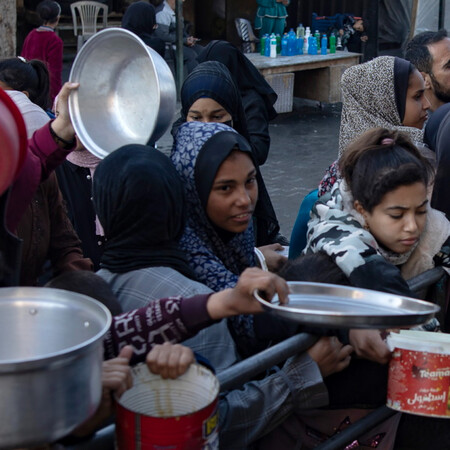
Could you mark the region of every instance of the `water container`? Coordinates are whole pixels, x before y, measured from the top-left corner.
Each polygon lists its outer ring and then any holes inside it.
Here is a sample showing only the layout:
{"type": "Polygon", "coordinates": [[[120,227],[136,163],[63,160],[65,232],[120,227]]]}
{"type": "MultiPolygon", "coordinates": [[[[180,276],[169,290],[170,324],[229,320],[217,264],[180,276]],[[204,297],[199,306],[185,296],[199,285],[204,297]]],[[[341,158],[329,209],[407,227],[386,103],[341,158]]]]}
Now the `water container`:
{"type": "Polygon", "coordinates": [[[265,50],[264,54],[266,57],[270,57],[270,37],[271,36],[267,35],[265,43],[265,50]]]}
{"type": "Polygon", "coordinates": [[[278,56],[281,52],[281,38],[280,34],[278,34],[276,35],[277,45],[277,54],[278,56]]]}
{"type": "Polygon", "coordinates": [[[304,41],[304,54],[309,54],[309,37],[311,36],[310,29],[308,26],[306,29],[304,41]]]}
{"type": "Polygon", "coordinates": [[[318,53],[318,51],[317,40],[315,36],[310,36],[308,39],[308,54],[313,55],[317,55],[318,53]]]}
{"type": "Polygon", "coordinates": [[[316,39],[317,43],[317,48],[321,47],[320,46],[321,37],[320,34],[319,30],[316,30],[314,35],[316,39]]]}
{"type": "Polygon", "coordinates": [[[332,33],[330,36],[330,54],[336,53],[336,36],[332,33]]]}
{"type": "Polygon", "coordinates": [[[272,33],[270,37],[270,52],[269,56],[272,58],[276,58],[277,54],[277,42],[276,37],[274,33],[272,33]]]}
{"type": "Polygon", "coordinates": [[[304,53],[304,37],[298,37],[296,41],[296,54],[301,55],[304,53]]]}
{"type": "Polygon", "coordinates": [[[339,35],[337,38],[337,41],[336,50],[340,51],[344,50],[343,49],[341,38],[339,35]]]}
{"type": "Polygon", "coordinates": [[[283,56],[287,56],[288,54],[288,35],[289,34],[285,33],[284,34],[281,41],[281,55],[283,56]]]}
{"type": "Polygon", "coordinates": [[[302,24],[301,22],[297,28],[296,32],[296,36],[297,38],[302,37],[302,39],[305,35],[305,29],[302,24]]]}
{"type": "Polygon", "coordinates": [[[260,53],[263,57],[265,55],[265,51],[266,41],[268,37],[268,34],[264,34],[260,41],[260,53]]]}
{"type": "Polygon", "coordinates": [[[321,55],[327,55],[327,46],[328,42],[327,35],[325,34],[323,34],[321,41],[321,55]]]}
{"type": "Polygon", "coordinates": [[[296,37],[295,33],[292,28],[288,34],[288,56],[292,56],[295,55],[296,51],[296,37]]]}

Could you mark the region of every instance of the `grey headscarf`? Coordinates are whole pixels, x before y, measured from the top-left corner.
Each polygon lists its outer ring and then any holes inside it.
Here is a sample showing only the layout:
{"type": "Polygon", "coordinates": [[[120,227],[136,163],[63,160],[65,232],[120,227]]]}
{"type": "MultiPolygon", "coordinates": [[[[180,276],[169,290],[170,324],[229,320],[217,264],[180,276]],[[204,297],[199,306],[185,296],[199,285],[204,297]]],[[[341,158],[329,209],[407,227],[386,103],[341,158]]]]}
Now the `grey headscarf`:
{"type": "Polygon", "coordinates": [[[423,131],[416,128],[403,126],[399,111],[404,109],[407,88],[409,80],[409,72],[404,70],[398,70],[404,66],[398,63],[407,62],[398,58],[390,56],[382,56],[365,63],[348,68],[344,73],[341,80],[341,85],[343,97],[343,105],[339,141],[339,158],[348,145],[366,131],[372,128],[379,127],[398,130],[407,134],[416,146],[423,143],[423,131]]]}

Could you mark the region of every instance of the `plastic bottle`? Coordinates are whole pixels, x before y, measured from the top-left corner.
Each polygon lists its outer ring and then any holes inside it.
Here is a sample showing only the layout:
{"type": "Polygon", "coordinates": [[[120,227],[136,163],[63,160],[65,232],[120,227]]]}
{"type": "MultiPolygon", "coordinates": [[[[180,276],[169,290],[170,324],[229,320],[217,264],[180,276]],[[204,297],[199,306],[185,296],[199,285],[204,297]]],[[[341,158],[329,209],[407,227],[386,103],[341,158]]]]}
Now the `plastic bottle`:
{"type": "Polygon", "coordinates": [[[326,34],[323,34],[321,41],[321,55],[327,55],[327,49],[328,39],[326,34]]]}
{"type": "Polygon", "coordinates": [[[289,34],[285,33],[284,34],[281,41],[281,55],[283,56],[287,56],[288,54],[288,35],[289,34]]]}
{"type": "Polygon", "coordinates": [[[309,54],[309,37],[311,36],[310,27],[306,27],[305,35],[304,40],[304,48],[303,50],[304,54],[309,54]]]}
{"type": "Polygon", "coordinates": [[[264,56],[269,57],[270,57],[270,37],[267,35],[265,43],[265,49],[264,56]]]}
{"type": "Polygon", "coordinates": [[[308,39],[308,54],[313,55],[317,55],[318,48],[317,45],[317,41],[315,36],[310,36],[308,39]]]}
{"type": "Polygon", "coordinates": [[[296,42],[296,35],[292,28],[288,34],[288,56],[292,56],[295,55],[296,51],[295,52],[296,42]]]}
{"type": "Polygon", "coordinates": [[[302,24],[303,23],[300,23],[296,30],[296,37],[299,38],[303,38],[305,35],[305,29],[302,24]]]}
{"type": "Polygon", "coordinates": [[[296,40],[296,54],[301,55],[304,53],[304,37],[298,37],[296,40]]]}
{"type": "Polygon", "coordinates": [[[321,36],[319,30],[316,30],[314,35],[316,39],[317,43],[317,48],[320,48],[321,42],[320,44],[321,36]]]}
{"type": "Polygon", "coordinates": [[[330,36],[330,54],[332,54],[336,53],[336,37],[333,32],[330,36]]]}
{"type": "Polygon", "coordinates": [[[264,34],[261,39],[260,42],[260,53],[263,57],[265,54],[266,39],[268,38],[268,34],[264,34]]]}
{"type": "Polygon", "coordinates": [[[272,58],[276,58],[277,54],[277,42],[276,37],[274,33],[272,33],[270,37],[270,52],[269,56],[272,58]]]}
{"type": "Polygon", "coordinates": [[[277,45],[277,54],[278,56],[281,52],[281,38],[280,34],[278,34],[276,35],[277,45]]]}
{"type": "Polygon", "coordinates": [[[342,41],[341,43],[341,38],[339,35],[337,38],[336,50],[341,51],[343,50],[342,41]]]}

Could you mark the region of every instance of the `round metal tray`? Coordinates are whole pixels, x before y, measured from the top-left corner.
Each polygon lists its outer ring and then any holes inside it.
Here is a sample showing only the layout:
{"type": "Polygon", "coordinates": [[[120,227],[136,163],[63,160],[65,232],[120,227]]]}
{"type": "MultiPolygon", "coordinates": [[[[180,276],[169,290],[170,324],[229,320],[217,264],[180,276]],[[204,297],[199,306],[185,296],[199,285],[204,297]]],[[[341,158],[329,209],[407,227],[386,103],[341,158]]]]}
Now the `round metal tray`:
{"type": "Polygon", "coordinates": [[[337,285],[303,282],[288,282],[290,292],[288,305],[280,305],[276,294],[270,303],[263,298],[256,290],[254,296],[267,310],[284,318],[304,324],[316,326],[327,326],[336,328],[390,328],[412,326],[424,323],[433,317],[441,309],[437,305],[424,301],[382,292],[337,285]]]}

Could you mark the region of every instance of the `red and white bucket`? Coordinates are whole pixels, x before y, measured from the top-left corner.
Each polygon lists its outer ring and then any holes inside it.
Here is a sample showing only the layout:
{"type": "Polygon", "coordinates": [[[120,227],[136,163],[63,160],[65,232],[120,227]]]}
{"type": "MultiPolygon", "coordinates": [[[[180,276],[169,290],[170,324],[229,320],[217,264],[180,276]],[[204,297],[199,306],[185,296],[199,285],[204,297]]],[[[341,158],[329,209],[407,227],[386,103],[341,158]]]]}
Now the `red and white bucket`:
{"type": "Polygon", "coordinates": [[[151,374],[145,364],[139,364],[133,370],[134,386],[124,393],[117,403],[116,428],[116,444],[118,450],[149,450],[160,449],[183,450],[218,449],[218,404],[219,382],[212,372],[203,366],[193,363],[186,373],[174,380],[170,379],[163,379],[158,375],[151,374]]]}
{"type": "Polygon", "coordinates": [[[413,414],[444,418],[450,418],[450,400],[449,396],[450,382],[450,335],[428,332],[403,330],[399,333],[391,333],[388,337],[388,344],[393,351],[393,355],[389,367],[389,373],[387,399],[387,406],[393,409],[413,414]]]}

